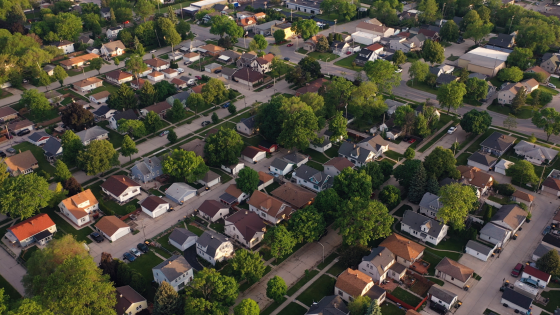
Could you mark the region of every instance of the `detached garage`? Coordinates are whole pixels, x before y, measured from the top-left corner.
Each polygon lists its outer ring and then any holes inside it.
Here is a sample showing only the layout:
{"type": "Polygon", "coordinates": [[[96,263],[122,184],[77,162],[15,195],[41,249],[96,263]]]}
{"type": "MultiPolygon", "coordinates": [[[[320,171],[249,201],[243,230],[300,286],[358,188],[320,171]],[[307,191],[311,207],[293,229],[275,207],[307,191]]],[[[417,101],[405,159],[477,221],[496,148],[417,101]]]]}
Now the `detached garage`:
{"type": "Polygon", "coordinates": [[[183,203],[187,200],[195,196],[198,190],[190,186],[185,183],[173,183],[166,191],[166,197],[179,204],[183,203]]]}
{"type": "Polygon", "coordinates": [[[467,244],[465,249],[466,253],[470,255],[483,261],[487,261],[491,256],[493,252],[496,247],[496,244],[493,249],[480,243],[472,240],[469,240],[467,244]]]}
{"type": "Polygon", "coordinates": [[[190,247],[196,244],[197,239],[198,241],[198,236],[194,233],[186,229],[182,228],[175,228],[169,237],[169,244],[170,244],[182,251],[184,251],[190,247]]]}
{"type": "Polygon", "coordinates": [[[508,307],[517,310],[523,314],[527,314],[530,309],[532,304],[532,300],[531,298],[509,288],[505,288],[502,297],[501,302],[504,307],[508,307]]]}
{"type": "Polygon", "coordinates": [[[130,233],[132,229],[128,225],[115,216],[103,216],[98,222],[95,226],[96,230],[100,232],[106,238],[113,242],[130,233]]]}
{"type": "Polygon", "coordinates": [[[498,174],[506,175],[506,170],[511,166],[515,164],[515,163],[508,161],[504,159],[501,159],[495,166],[495,172],[500,173],[498,174]]]}
{"type": "Polygon", "coordinates": [[[266,151],[264,151],[256,147],[252,146],[248,146],[242,151],[241,155],[244,160],[251,163],[257,163],[261,160],[265,158],[266,158],[266,151]]]}
{"type": "Polygon", "coordinates": [[[166,212],[170,207],[168,202],[157,196],[149,196],[140,203],[143,212],[150,216],[150,217],[155,218],[162,215],[166,213],[166,212]]]}

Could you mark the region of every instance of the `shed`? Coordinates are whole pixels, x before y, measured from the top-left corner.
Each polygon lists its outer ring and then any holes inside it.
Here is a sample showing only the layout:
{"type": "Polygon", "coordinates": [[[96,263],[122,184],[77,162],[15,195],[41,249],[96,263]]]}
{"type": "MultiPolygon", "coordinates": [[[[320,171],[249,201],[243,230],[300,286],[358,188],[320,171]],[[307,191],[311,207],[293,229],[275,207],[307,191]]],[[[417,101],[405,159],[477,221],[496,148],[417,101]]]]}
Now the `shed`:
{"type": "Polygon", "coordinates": [[[170,244],[182,251],[184,251],[188,248],[196,244],[197,239],[198,241],[198,236],[194,233],[184,228],[175,228],[169,236],[169,244],[170,244]]]}
{"type": "Polygon", "coordinates": [[[480,234],[480,238],[485,241],[487,241],[500,247],[502,246],[502,242],[506,239],[508,235],[508,231],[498,226],[491,223],[488,223],[481,229],[480,234]]]}
{"type": "Polygon", "coordinates": [[[196,189],[184,183],[177,182],[172,184],[166,191],[166,197],[179,204],[183,204],[187,200],[195,196],[197,191],[196,189]]]}
{"type": "Polygon", "coordinates": [[[214,200],[205,200],[197,209],[200,216],[212,222],[214,222],[223,217],[229,214],[229,207],[218,201],[214,200]]]}
{"type": "Polygon", "coordinates": [[[211,73],[215,73],[216,70],[218,70],[222,69],[222,65],[216,63],[212,63],[205,66],[205,71],[211,73]]]}
{"type": "Polygon", "coordinates": [[[38,131],[28,136],[28,141],[33,144],[37,146],[39,146],[43,145],[49,140],[51,136],[45,132],[43,131],[38,131]]]}
{"type": "Polygon", "coordinates": [[[468,158],[468,165],[471,166],[476,167],[484,171],[489,171],[494,167],[497,162],[497,158],[487,153],[475,152],[469,157],[468,158]]]}
{"type": "Polygon", "coordinates": [[[500,174],[505,175],[506,175],[506,170],[511,166],[515,164],[515,163],[509,161],[504,159],[501,159],[495,166],[495,167],[494,171],[500,174]]]}
{"type": "Polygon", "coordinates": [[[458,296],[454,293],[445,289],[437,284],[435,284],[429,289],[428,293],[430,297],[431,302],[444,306],[449,311],[453,305],[457,302],[458,296]]]}
{"type": "Polygon", "coordinates": [[[114,242],[120,238],[130,233],[132,229],[128,225],[115,216],[103,216],[98,222],[95,227],[101,234],[111,241],[114,242]]]}
{"type": "Polygon", "coordinates": [[[149,196],[140,203],[143,212],[150,216],[150,217],[155,218],[164,214],[170,207],[168,202],[157,196],[149,196]]]}
{"type": "Polygon", "coordinates": [[[220,183],[221,179],[221,176],[214,172],[209,170],[204,176],[203,178],[197,181],[199,183],[206,186],[207,187],[211,187],[220,183]]]}
{"type": "Polygon", "coordinates": [[[478,242],[471,240],[470,239],[466,245],[466,247],[465,252],[470,255],[479,259],[483,261],[487,261],[489,259],[493,252],[496,247],[494,244],[494,248],[489,247],[478,242]]]}

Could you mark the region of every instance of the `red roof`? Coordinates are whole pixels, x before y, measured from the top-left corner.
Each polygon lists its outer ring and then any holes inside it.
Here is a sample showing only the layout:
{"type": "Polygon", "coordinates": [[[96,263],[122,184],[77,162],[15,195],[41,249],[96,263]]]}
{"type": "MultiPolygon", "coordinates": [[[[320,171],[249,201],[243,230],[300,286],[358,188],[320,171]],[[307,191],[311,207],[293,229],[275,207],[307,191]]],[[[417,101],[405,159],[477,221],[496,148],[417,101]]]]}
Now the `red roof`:
{"type": "Polygon", "coordinates": [[[55,224],[47,214],[40,214],[14,225],[6,230],[13,232],[16,237],[20,242],[39,233],[55,225],[55,224]]]}
{"type": "Polygon", "coordinates": [[[533,267],[529,266],[525,266],[523,272],[538,279],[542,280],[548,283],[551,277],[550,275],[533,267]]]}
{"type": "Polygon", "coordinates": [[[378,43],[375,43],[365,48],[371,51],[376,51],[380,49],[383,49],[383,46],[382,45],[378,43]]]}

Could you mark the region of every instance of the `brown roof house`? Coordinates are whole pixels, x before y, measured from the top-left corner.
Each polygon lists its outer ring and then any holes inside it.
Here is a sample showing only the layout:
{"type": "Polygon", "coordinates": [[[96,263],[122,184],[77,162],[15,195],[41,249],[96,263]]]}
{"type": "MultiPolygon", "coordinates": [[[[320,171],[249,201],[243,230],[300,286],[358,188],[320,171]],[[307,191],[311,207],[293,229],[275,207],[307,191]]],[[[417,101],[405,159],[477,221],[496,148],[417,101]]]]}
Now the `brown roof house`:
{"type": "Polygon", "coordinates": [[[207,188],[209,188],[218,184],[221,182],[221,176],[213,171],[209,170],[202,178],[197,181],[199,183],[207,188]]]}
{"type": "Polygon", "coordinates": [[[133,180],[126,176],[122,175],[113,175],[108,178],[101,186],[103,192],[117,200],[119,202],[126,202],[133,198],[141,193],[140,188],[141,186],[133,180]]]}
{"type": "Polygon", "coordinates": [[[523,203],[529,207],[531,206],[534,200],[534,196],[532,195],[519,190],[517,190],[512,194],[511,198],[513,201],[523,203]]]}
{"type": "Polygon", "coordinates": [[[18,112],[12,108],[8,106],[7,106],[0,108],[0,121],[5,121],[3,122],[17,118],[18,112]]]}
{"type": "Polygon", "coordinates": [[[287,219],[293,210],[291,207],[279,200],[267,194],[257,190],[252,193],[252,195],[248,202],[250,210],[256,213],[265,220],[274,224],[278,223],[284,219],[287,219]]]}
{"type": "Polygon", "coordinates": [[[161,71],[170,67],[170,63],[166,61],[156,57],[156,58],[145,60],[144,61],[146,64],[154,70],[157,71],[161,71]]]}
{"type": "Polygon", "coordinates": [[[474,270],[446,257],[444,257],[435,268],[436,272],[436,276],[459,287],[463,288],[466,284],[469,279],[473,276],[474,270]]]}
{"type": "Polygon", "coordinates": [[[461,174],[462,181],[466,184],[471,185],[477,188],[477,195],[479,198],[492,186],[493,182],[493,177],[489,174],[482,171],[478,168],[473,166],[467,166],[461,165],[456,167],[461,174]]]}
{"type": "Polygon", "coordinates": [[[241,153],[241,157],[246,161],[252,163],[257,163],[265,158],[266,158],[266,151],[265,151],[253,146],[247,146],[241,153]]]}
{"type": "Polygon", "coordinates": [[[409,267],[416,261],[422,257],[425,247],[406,238],[397,234],[393,234],[386,239],[378,246],[384,247],[390,250],[397,258],[397,262],[407,267],[409,267]]]}
{"type": "Polygon", "coordinates": [[[148,308],[147,301],[144,297],[134,290],[134,289],[127,285],[128,286],[124,286],[116,288],[117,299],[117,303],[115,309],[118,315],[131,315],[136,314],[148,308]]]}
{"type": "Polygon", "coordinates": [[[186,151],[193,151],[196,155],[201,157],[203,158],[205,157],[204,150],[205,143],[204,140],[200,139],[194,139],[194,140],[187,143],[181,146],[180,148],[186,151]]]}
{"type": "Polygon", "coordinates": [[[560,171],[554,169],[551,172],[548,176],[544,181],[541,188],[542,191],[545,192],[552,194],[556,196],[560,196],[560,171]]]}
{"type": "Polygon", "coordinates": [[[318,43],[319,39],[324,38],[326,36],[319,34],[315,36],[313,36],[306,41],[304,43],[303,48],[306,50],[311,51],[309,52],[315,51],[317,43],[318,43]]]}
{"type": "Polygon", "coordinates": [[[372,34],[377,35],[381,37],[388,37],[394,34],[395,30],[392,28],[382,25],[378,25],[365,22],[360,22],[356,27],[356,32],[363,32],[372,34]]]}
{"type": "Polygon", "coordinates": [[[125,49],[126,49],[125,45],[123,44],[121,40],[116,40],[111,42],[103,44],[100,50],[101,54],[107,56],[114,57],[119,56],[125,53],[125,49]]]}
{"type": "Polygon", "coordinates": [[[158,196],[152,196],[146,197],[140,204],[142,211],[152,218],[155,218],[162,215],[166,213],[170,208],[169,202],[165,201],[165,200],[158,196]]]}
{"type": "Polygon", "coordinates": [[[130,233],[132,229],[128,225],[115,216],[103,216],[98,222],[95,226],[95,229],[99,232],[105,237],[111,241],[114,242],[120,238],[130,233]]]}
{"type": "Polygon", "coordinates": [[[272,195],[285,202],[289,204],[293,207],[297,209],[303,208],[308,205],[312,204],[317,194],[301,187],[290,182],[287,182],[271,192],[272,195]]]}
{"type": "Polygon", "coordinates": [[[68,70],[72,69],[74,67],[79,67],[84,65],[84,63],[87,63],[93,59],[98,58],[99,58],[99,55],[92,53],[88,53],[90,54],[85,54],[80,56],[60,61],[60,65],[64,68],[68,70]]]}
{"type": "Polygon", "coordinates": [[[122,70],[115,70],[108,73],[106,73],[106,79],[110,82],[117,84],[122,84],[133,80],[133,75],[129,73],[121,71],[122,70]]]}
{"type": "Polygon", "coordinates": [[[302,95],[306,93],[318,93],[319,90],[325,83],[329,82],[328,80],[323,78],[320,78],[308,83],[304,86],[296,90],[296,96],[298,96],[302,95]]]}
{"type": "Polygon", "coordinates": [[[241,191],[235,184],[231,184],[226,190],[225,193],[220,196],[220,201],[225,204],[227,205],[231,205],[235,203],[241,203],[241,202],[249,197],[247,193],[241,191]]]}
{"type": "Polygon", "coordinates": [[[271,71],[272,61],[274,59],[274,55],[270,53],[260,57],[256,58],[252,63],[251,66],[253,69],[261,73],[265,73],[271,71]]]}
{"type": "Polygon", "coordinates": [[[16,132],[16,133],[20,131],[26,130],[30,130],[30,131],[34,130],[34,124],[30,120],[24,119],[26,120],[22,120],[10,123],[8,126],[9,131],[16,132]]]}
{"type": "Polygon", "coordinates": [[[234,240],[246,247],[250,249],[252,248],[262,241],[264,234],[266,231],[266,226],[263,220],[255,213],[248,210],[241,210],[225,219],[225,234],[229,236],[234,240]]]}
{"type": "Polygon", "coordinates": [[[98,87],[101,87],[104,81],[96,77],[91,77],[74,83],[73,86],[74,89],[83,93],[85,93],[98,87]]]}
{"type": "Polygon", "coordinates": [[[172,106],[166,101],[163,101],[139,110],[141,111],[140,112],[141,116],[146,117],[147,115],[150,111],[154,111],[160,118],[164,118],[167,110],[171,109],[172,106]]]}
{"type": "Polygon", "coordinates": [[[135,80],[137,79],[132,80],[130,84],[132,88],[137,89],[141,89],[146,81],[144,79],[140,78],[139,79],[135,80]]]}
{"type": "Polygon", "coordinates": [[[240,84],[247,85],[251,87],[255,84],[263,81],[264,76],[260,72],[246,68],[245,69],[241,69],[237,71],[233,74],[233,80],[239,82],[240,84]]]}
{"type": "Polygon", "coordinates": [[[340,296],[344,301],[350,302],[360,296],[373,296],[372,300],[377,299],[379,305],[384,301],[386,293],[383,289],[376,287],[371,277],[360,271],[349,268],[338,275],[335,287],[334,294],[340,296]]]}
{"type": "Polygon", "coordinates": [[[526,70],[525,71],[525,72],[530,73],[539,73],[543,75],[544,77],[544,81],[541,82],[545,84],[548,83],[550,78],[550,73],[546,70],[539,66],[534,66],[526,70]]]}
{"type": "Polygon", "coordinates": [[[99,204],[96,198],[90,189],[88,189],[75,195],[65,199],[60,202],[58,206],[61,212],[69,218],[73,223],[79,227],[80,227],[92,221],[91,220],[89,214],[98,210],[98,206],[99,204]]]}
{"type": "Polygon", "coordinates": [[[4,162],[7,166],[7,170],[11,176],[18,176],[22,174],[28,174],[32,172],[39,167],[38,162],[34,156],[33,156],[32,152],[28,150],[15,155],[4,159],[4,162]]]}
{"type": "Polygon", "coordinates": [[[213,200],[205,200],[197,209],[199,216],[208,220],[214,222],[224,217],[229,214],[229,206],[225,205],[219,201],[213,200]]]}
{"type": "Polygon", "coordinates": [[[257,190],[262,190],[273,183],[274,181],[274,176],[271,175],[262,171],[260,171],[258,172],[259,180],[259,184],[257,190]]]}
{"type": "Polygon", "coordinates": [[[198,51],[205,53],[211,56],[217,57],[219,56],[221,52],[225,51],[225,48],[211,44],[207,44],[198,48],[198,51]]]}

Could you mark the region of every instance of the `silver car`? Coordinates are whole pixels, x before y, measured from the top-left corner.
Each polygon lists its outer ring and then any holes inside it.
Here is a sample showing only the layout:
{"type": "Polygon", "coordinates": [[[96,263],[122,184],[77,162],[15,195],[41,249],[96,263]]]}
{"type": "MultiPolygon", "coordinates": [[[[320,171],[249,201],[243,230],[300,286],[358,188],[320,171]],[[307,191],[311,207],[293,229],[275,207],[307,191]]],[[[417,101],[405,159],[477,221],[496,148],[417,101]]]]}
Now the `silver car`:
{"type": "Polygon", "coordinates": [[[133,255],[137,257],[141,256],[141,252],[136,248],[131,248],[130,251],[133,255]]]}

